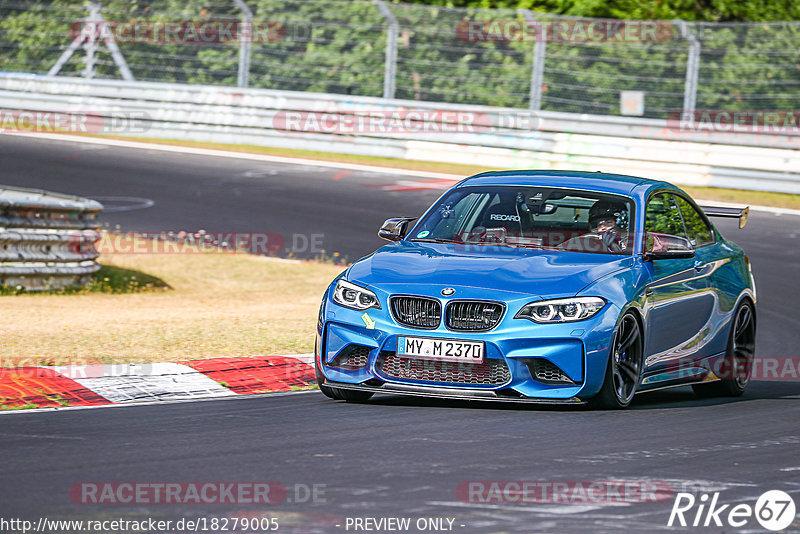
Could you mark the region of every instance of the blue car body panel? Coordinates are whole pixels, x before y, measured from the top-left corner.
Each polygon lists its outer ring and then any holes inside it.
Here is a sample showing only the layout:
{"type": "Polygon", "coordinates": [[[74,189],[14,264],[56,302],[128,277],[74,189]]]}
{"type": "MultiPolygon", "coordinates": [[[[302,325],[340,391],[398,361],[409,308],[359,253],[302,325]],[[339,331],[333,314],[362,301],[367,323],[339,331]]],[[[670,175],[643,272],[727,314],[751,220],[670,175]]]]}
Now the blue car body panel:
{"type": "MultiPolygon", "coordinates": [[[[615,328],[623,312],[634,309],[644,329],[644,355],[640,391],[715,378],[709,374],[710,365],[725,354],[733,310],[744,297],[755,301],[755,286],[742,250],[715,231],[715,243],[698,248],[693,258],[645,261],[642,255],[642,239],[635,239],[633,255],[621,255],[500,247],[471,248],[447,243],[427,243],[402,240],[384,246],[353,264],[341,277],[375,293],[381,308],[359,311],[339,305],[332,300],[336,279],[327,290],[320,311],[316,351],[318,371],[329,384],[395,384],[430,388],[487,391],[533,399],[552,400],[588,399],[598,393],[603,383],[615,328]],[[484,341],[487,360],[503,360],[511,376],[505,383],[488,385],[393,377],[381,372],[377,364],[379,356],[396,352],[398,336],[409,336],[484,341]],[[465,332],[448,330],[443,319],[435,329],[403,327],[391,314],[389,298],[394,295],[414,295],[440,300],[443,311],[451,300],[490,300],[506,306],[499,324],[487,332],[465,332]],[[575,296],[599,296],[606,300],[605,308],[591,318],[575,322],[540,324],[514,317],[528,302],[575,296]],[[535,379],[527,363],[533,358],[551,361],[567,375],[573,384],[544,383],[535,379]],[[354,370],[330,365],[344,350],[353,345],[369,348],[366,365],[354,370]],[[455,288],[454,296],[442,296],[443,288],[455,288]]],[[[635,229],[644,228],[646,203],[651,194],[664,190],[684,194],[679,188],[665,182],[611,174],[558,171],[507,171],[478,174],[457,184],[453,188],[476,186],[535,186],[581,190],[622,195],[635,202],[635,229]]],[[[412,227],[407,235],[417,235],[412,227]]]]}

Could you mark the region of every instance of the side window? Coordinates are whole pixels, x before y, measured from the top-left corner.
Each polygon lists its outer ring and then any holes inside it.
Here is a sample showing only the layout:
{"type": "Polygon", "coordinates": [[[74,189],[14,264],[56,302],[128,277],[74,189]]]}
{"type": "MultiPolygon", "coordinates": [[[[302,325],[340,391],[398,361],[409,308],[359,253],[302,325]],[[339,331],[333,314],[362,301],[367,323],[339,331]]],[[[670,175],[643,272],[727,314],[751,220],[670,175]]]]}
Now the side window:
{"type": "Polygon", "coordinates": [[[648,202],[645,214],[645,230],[651,232],[672,235],[687,238],[680,212],[672,194],[668,193],[659,193],[652,196],[648,202]]]}
{"type": "Polygon", "coordinates": [[[698,247],[714,242],[714,234],[712,229],[706,222],[698,211],[685,199],[676,194],[675,198],[682,215],[688,237],[694,246],[698,247]]]}

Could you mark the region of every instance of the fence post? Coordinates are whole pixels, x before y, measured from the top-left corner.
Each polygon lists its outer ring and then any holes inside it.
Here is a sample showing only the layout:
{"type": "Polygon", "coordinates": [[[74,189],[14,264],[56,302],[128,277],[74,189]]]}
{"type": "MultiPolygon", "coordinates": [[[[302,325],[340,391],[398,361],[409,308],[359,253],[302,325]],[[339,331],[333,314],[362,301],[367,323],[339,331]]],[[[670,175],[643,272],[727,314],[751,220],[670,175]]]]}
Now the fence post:
{"type": "Polygon", "coordinates": [[[701,43],[685,21],[679,19],[673,21],[678,27],[682,37],[688,41],[689,45],[685,83],[684,99],[683,106],[683,112],[691,113],[695,112],[697,94],[699,69],[701,48],[701,43]]]}
{"type": "MultiPolygon", "coordinates": [[[[534,47],[529,102],[529,109],[534,112],[541,110],[542,93],[546,47],[546,30],[545,26],[541,26],[541,32],[536,32],[536,39],[534,47]]],[[[523,16],[527,22],[536,24],[536,19],[533,13],[528,9],[520,9],[519,11],[523,16]]],[[[527,32],[522,33],[527,34],[527,32]]]]}
{"type": "MultiPolygon", "coordinates": [[[[88,79],[92,79],[96,73],[97,51],[97,38],[94,38],[84,43],[85,57],[85,65],[83,71],[83,76],[88,79]]],[[[92,22],[98,21],[100,12],[100,5],[95,1],[90,1],[88,5],[89,9],[89,17],[92,22]]]]}
{"type": "Polygon", "coordinates": [[[233,0],[242,13],[242,26],[237,33],[240,41],[237,87],[248,87],[249,74],[251,54],[251,44],[253,33],[252,27],[253,19],[253,14],[247,5],[243,0],[233,0]]]}
{"type": "Polygon", "coordinates": [[[397,58],[397,45],[398,41],[399,25],[396,18],[391,11],[382,0],[374,0],[374,2],[385,19],[387,24],[384,79],[383,98],[391,99],[395,97],[397,58]]]}
{"type": "Polygon", "coordinates": [[[89,16],[82,21],[92,24],[101,24],[101,29],[93,35],[89,43],[85,42],[85,37],[73,39],[72,43],[62,54],[48,72],[47,76],[55,76],[80,46],[87,47],[87,56],[84,71],[84,77],[93,78],[95,71],[97,44],[96,42],[100,35],[105,35],[104,42],[120,72],[124,80],[135,81],[126,61],[119,48],[112,32],[104,32],[102,27],[105,23],[101,10],[99,0],[92,0],[89,5],[89,16]]]}
{"type": "MultiPolygon", "coordinates": [[[[108,32],[107,38],[103,41],[111,54],[114,61],[118,68],[123,79],[129,81],[134,81],[134,78],[128,66],[126,61],[119,48],[115,39],[113,32],[108,32]]],[[[105,23],[101,10],[99,0],[93,3],[96,9],[92,14],[95,22],[105,23]]]]}

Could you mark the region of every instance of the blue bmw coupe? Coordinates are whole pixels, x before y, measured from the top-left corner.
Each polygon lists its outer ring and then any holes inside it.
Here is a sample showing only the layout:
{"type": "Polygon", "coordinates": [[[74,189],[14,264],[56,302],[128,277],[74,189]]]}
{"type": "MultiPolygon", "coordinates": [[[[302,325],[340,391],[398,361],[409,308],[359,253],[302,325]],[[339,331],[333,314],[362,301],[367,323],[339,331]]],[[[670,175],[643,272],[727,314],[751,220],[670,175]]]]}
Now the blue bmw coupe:
{"type": "Polygon", "coordinates": [[[604,173],[541,171],[508,171],[482,173],[461,181],[441,196],[420,218],[403,217],[386,220],[378,235],[392,242],[352,264],[326,291],[319,313],[316,343],[316,373],[321,391],[330,398],[364,402],[376,393],[512,402],[587,403],[604,408],[627,408],[637,392],[690,384],[699,395],[742,395],[750,379],[755,347],[756,293],[749,261],[741,248],[724,238],[709,220],[709,216],[738,217],[741,228],[747,220],[748,209],[699,207],[684,191],[666,182],[604,173]]]}

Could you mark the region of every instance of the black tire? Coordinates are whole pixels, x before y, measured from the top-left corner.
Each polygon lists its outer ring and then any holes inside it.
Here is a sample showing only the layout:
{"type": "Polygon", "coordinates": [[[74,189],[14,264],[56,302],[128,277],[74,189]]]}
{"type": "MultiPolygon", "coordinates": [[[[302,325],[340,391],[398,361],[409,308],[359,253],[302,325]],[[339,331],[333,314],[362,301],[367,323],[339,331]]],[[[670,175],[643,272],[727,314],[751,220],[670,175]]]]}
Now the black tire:
{"type": "Polygon", "coordinates": [[[749,300],[745,300],[738,306],[732,320],[726,353],[722,365],[716,374],[722,379],[714,382],[696,384],[692,386],[695,394],[701,397],[737,397],[743,394],[751,378],[755,348],[756,320],[754,306],[749,300]]]}
{"type": "Polygon", "coordinates": [[[324,383],[324,377],[321,372],[315,357],[315,373],[318,386],[321,392],[326,396],[335,400],[343,400],[347,402],[363,402],[368,400],[375,394],[371,392],[347,390],[325,386],[324,383]]]}
{"type": "Polygon", "coordinates": [[[614,333],[603,385],[599,393],[590,400],[590,405],[595,408],[604,409],[623,409],[628,407],[632,401],[638,388],[641,377],[643,346],[642,331],[635,313],[629,312],[623,315],[616,328],[614,333]]]}

